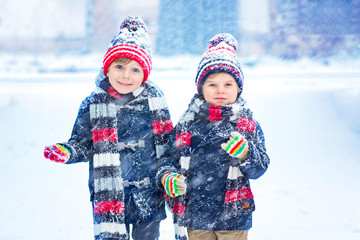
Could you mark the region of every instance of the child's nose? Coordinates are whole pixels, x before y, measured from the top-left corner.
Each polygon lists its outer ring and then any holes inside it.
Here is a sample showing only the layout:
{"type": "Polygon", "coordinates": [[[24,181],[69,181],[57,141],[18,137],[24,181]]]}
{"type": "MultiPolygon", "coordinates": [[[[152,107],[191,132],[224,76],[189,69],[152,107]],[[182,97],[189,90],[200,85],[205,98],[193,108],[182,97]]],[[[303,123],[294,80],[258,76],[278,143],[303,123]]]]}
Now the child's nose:
{"type": "Polygon", "coordinates": [[[125,78],[129,78],[130,74],[130,71],[128,69],[124,69],[123,73],[123,77],[125,78]]]}
{"type": "Polygon", "coordinates": [[[217,93],[223,93],[224,92],[224,88],[221,86],[220,85],[217,89],[217,93]]]}

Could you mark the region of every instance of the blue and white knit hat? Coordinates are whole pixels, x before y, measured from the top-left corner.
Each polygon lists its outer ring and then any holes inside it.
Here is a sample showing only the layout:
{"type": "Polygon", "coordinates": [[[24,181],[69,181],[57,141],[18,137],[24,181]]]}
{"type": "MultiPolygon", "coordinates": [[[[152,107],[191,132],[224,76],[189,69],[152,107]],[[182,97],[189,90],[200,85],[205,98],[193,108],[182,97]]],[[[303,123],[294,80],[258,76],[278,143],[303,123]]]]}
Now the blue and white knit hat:
{"type": "Polygon", "coordinates": [[[129,58],[137,62],[143,68],[144,72],[144,78],[143,82],[145,82],[150,74],[152,68],[151,53],[152,51],[151,46],[151,42],[147,30],[146,26],[142,18],[135,16],[136,17],[127,16],[123,21],[120,27],[120,32],[113,38],[105,55],[103,61],[103,71],[106,76],[108,68],[113,61],[118,58],[129,58]]]}
{"type": "Polygon", "coordinates": [[[238,44],[237,40],[229,33],[220,33],[211,38],[209,41],[208,47],[209,49],[203,54],[197,70],[197,75],[195,81],[197,88],[199,94],[202,94],[202,87],[204,83],[208,76],[212,74],[221,72],[230,74],[234,78],[238,85],[241,93],[243,88],[244,77],[242,72],[240,63],[237,58],[236,51],[238,44]]]}

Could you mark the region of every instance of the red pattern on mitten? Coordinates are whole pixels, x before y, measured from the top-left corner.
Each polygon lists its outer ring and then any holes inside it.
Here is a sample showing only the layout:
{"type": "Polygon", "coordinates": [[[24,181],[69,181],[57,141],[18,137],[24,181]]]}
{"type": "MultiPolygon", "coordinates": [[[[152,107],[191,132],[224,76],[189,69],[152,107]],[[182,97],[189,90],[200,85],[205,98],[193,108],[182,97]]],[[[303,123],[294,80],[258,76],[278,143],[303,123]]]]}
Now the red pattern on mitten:
{"type": "Polygon", "coordinates": [[[44,150],[44,154],[45,158],[49,159],[52,161],[61,163],[65,163],[69,160],[70,156],[70,152],[69,149],[61,145],[57,144],[49,146],[46,146],[44,150]]]}

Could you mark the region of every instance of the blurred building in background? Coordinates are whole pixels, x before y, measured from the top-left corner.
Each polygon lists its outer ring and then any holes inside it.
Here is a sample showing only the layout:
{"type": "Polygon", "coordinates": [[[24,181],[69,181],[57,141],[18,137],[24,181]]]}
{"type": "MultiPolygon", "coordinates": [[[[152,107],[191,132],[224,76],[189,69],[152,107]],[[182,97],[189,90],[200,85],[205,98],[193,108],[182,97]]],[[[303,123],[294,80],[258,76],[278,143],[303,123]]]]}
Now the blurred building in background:
{"type": "Polygon", "coordinates": [[[234,35],[239,41],[239,50],[242,56],[250,56],[275,55],[283,58],[294,59],[304,56],[315,57],[326,57],[338,54],[344,54],[360,56],[360,0],[254,0],[250,1],[242,0],[228,0],[216,1],[200,0],[196,1],[192,0],[175,1],[169,0],[160,0],[160,8],[158,25],[160,30],[157,35],[157,51],[162,54],[185,53],[199,53],[204,51],[207,42],[210,37],[219,32],[228,32],[234,35]]]}
{"type": "Polygon", "coordinates": [[[41,0],[0,0],[0,51],[28,51],[32,52],[45,51],[80,51],[84,52],[93,51],[105,51],[112,38],[118,33],[120,24],[125,17],[129,15],[139,15],[144,19],[147,24],[150,35],[154,35],[158,13],[158,0],[53,0],[49,1],[41,0]]]}
{"type": "Polygon", "coordinates": [[[223,0],[216,4],[217,1],[212,1],[200,0],[196,1],[192,0],[177,1],[169,0],[160,0],[160,8],[158,22],[159,30],[156,36],[157,53],[168,55],[186,53],[202,53],[206,48],[209,39],[214,35],[220,32],[227,32],[232,34],[238,39],[240,35],[241,28],[239,22],[240,15],[239,0],[223,0]]]}
{"type": "Polygon", "coordinates": [[[288,58],[295,58],[299,56],[330,56],[342,52],[355,55],[360,56],[360,0],[270,0],[271,28],[271,33],[269,37],[271,40],[271,53],[288,58]]]}
{"type": "Polygon", "coordinates": [[[168,55],[188,53],[193,54],[198,54],[204,51],[210,37],[219,32],[228,32],[234,35],[239,41],[239,52],[243,57],[270,55],[279,56],[283,58],[294,59],[303,56],[326,57],[341,53],[360,57],[360,0],[211,0],[184,0],[180,1],[164,0],[56,0],[50,1],[38,0],[0,0],[0,51],[27,51],[31,52],[52,51],[62,52],[67,51],[85,52],[98,51],[105,51],[112,37],[117,33],[122,19],[128,15],[140,15],[147,24],[156,54],[168,55]]]}

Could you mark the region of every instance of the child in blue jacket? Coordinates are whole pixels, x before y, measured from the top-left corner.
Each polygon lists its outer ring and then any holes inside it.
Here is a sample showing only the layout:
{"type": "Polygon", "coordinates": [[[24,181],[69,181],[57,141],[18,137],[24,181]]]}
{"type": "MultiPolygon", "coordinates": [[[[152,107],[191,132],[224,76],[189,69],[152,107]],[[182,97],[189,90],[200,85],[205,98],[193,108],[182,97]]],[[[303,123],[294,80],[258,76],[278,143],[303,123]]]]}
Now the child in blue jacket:
{"type": "MultiPolygon", "coordinates": [[[[252,111],[247,106],[245,101],[241,96],[244,78],[240,65],[236,55],[237,42],[232,35],[224,33],[214,36],[210,41],[208,50],[203,55],[198,67],[196,79],[197,93],[192,99],[187,109],[181,117],[175,128],[176,140],[176,149],[173,157],[179,160],[180,172],[186,179],[186,194],[179,196],[169,193],[167,199],[174,215],[176,234],[176,239],[187,239],[187,234],[190,240],[205,239],[209,240],[224,239],[247,239],[248,230],[252,227],[252,213],[255,209],[254,199],[250,186],[249,179],[256,179],[263,175],[269,164],[269,158],[266,152],[264,135],[259,123],[254,119],[252,111]]],[[[176,189],[176,182],[168,180],[178,175],[163,167],[162,172],[169,172],[160,179],[166,188],[176,189]]]]}
{"type": "Polygon", "coordinates": [[[120,27],[120,31],[112,40],[103,60],[103,66],[96,80],[96,89],[82,102],[70,139],[66,142],[45,147],[44,153],[45,157],[56,162],[68,164],[80,162],[89,162],[89,188],[93,207],[94,229],[95,240],[112,240],[129,239],[129,226],[132,225],[132,238],[139,240],[154,240],[159,238],[159,222],[166,218],[163,192],[154,181],[158,170],[158,161],[164,154],[173,126],[164,96],[158,87],[148,79],[152,67],[151,56],[151,47],[145,24],[140,17],[126,17],[120,27]]]}

